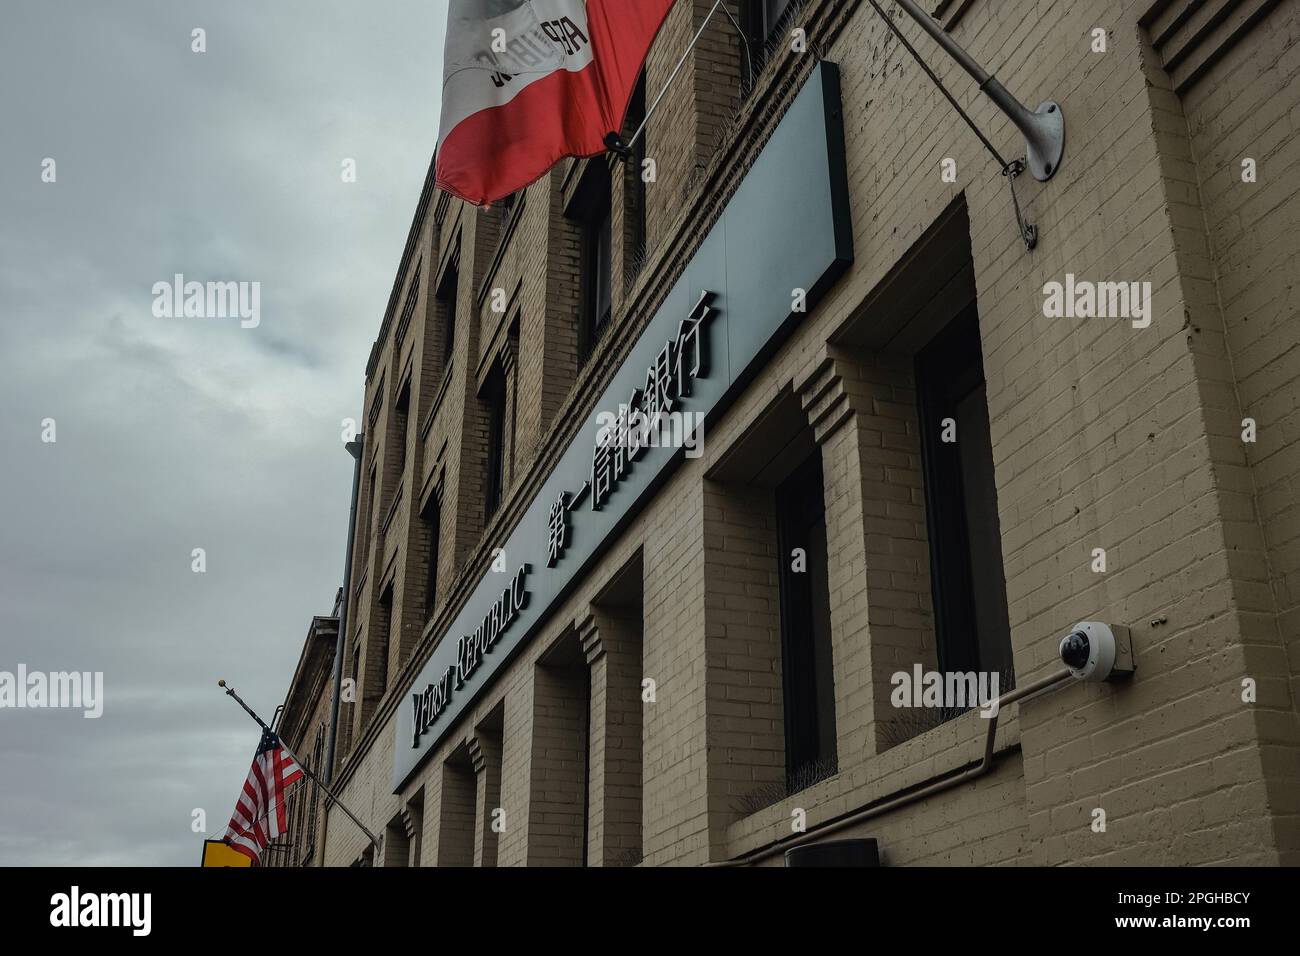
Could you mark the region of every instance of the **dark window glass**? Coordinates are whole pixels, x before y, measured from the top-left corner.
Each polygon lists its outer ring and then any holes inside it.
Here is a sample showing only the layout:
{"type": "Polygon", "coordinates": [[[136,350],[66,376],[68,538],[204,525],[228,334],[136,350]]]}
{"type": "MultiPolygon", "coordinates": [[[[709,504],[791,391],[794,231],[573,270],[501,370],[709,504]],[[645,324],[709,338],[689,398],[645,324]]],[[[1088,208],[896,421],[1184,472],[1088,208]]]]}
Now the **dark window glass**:
{"type": "Polygon", "coordinates": [[[612,314],[612,267],[613,263],[610,171],[605,157],[590,159],[566,215],[578,221],[581,237],[581,268],[580,283],[582,303],[579,330],[581,357],[583,362],[592,351],[612,314]]]}
{"type": "MultiPolygon", "coordinates": [[[[353,701],[348,704],[355,702],[361,674],[361,644],[359,639],[353,649],[351,659],[350,674],[353,692],[353,701]]],[[[343,732],[345,736],[344,746],[345,750],[349,748],[353,737],[355,712],[349,710],[349,716],[344,725],[343,732]]]]}
{"type": "Polygon", "coordinates": [[[487,483],[485,497],[485,520],[490,519],[500,505],[504,488],[504,458],[506,430],[506,388],[505,377],[498,366],[490,376],[485,386],[484,399],[487,403],[489,420],[487,472],[487,483]]]}
{"type": "MultiPolygon", "coordinates": [[[[629,225],[629,240],[632,258],[639,259],[645,255],[647,234],[646,217],[646,184],[644,178],[644,162],[646,158],[646,138],[643,134],[634,146],[631,160],[632,184],[628,194],[626,215],[629,225]]],[[[645,118],[646,105],[645,98],[645,74],[643,70],[632,97],[625,126],[626,136],[630,138],[641,126],[645,118]]]]}
{"type": "Polygon", "coordinates": [[[443,349],[444,369],[452,358],[455,340],[455,330],[458,293],[458,271],[454,265],[448,268],[436,297],[439,304],[439,311],[443,324],[443,349]]]}
{"type": "Polygon", "coordinates": [[[363,555],[367,554],[369,549],[369,541],[374,532],[374,526],[377,486],[377,469],[375,465],[370,470],[367,485],[368,489],[364,517],[361,527],[362,533],[362,539],[359,546],[363,555]]]}
{"type": "Polygon", "coordinates": [[[378,677],[377,685],[372,696],[376,698],[381,697],[386,687],[392,632],[394,595],[391,583],[380,596],[380,617],[377,633],[379,640],[375,651],[378,655],[376,672],[378,677]]]}
{"type": "Polygon", "coordinates": [[[593,285],[591,314],[595,320],[591,336],[591,345],[597,341],[612,313],[612,215],[607,203],[606,208],[593,229],[590,239],[594,252],[591,279],[593,285]]]}
{"type": "Polygon", "coordinates": [[[917,383],[922,435],[923,474],[931,557],[932,589],[940,669],[945,672],[1001,672],[1004,686],[1011,686],[1012,660],[990,430],[977,314],[972,309],[945,329],[917,358],[917,383]],[[944,442],[945,422],[955,429],[955,441],[944,442]]]}
{"type": "Polygon", "coordinates": [[[425,592],[425,612],[426,618],[432,615],[437,603],[438,563],[438,555],[440,540],[440,505],[435,497],[428,505],[422,518],[428,543],[429,553],[425,592]]]}
{"type": "MultiPolygon", "coordinates": [[[[309,859],[314,852],[317,826],[317,817],[319,810],[319,788],[314,776],[309,784],[310,788],[310,797],[307,803],[306,818],[305,848],[302,857],[303,862],[309,859]]],[[[325,729],[322,724],[318,730],[313,747],[310,766],[315,771],[319,772],[323,766],[325,734],[325,729]]]]}
{"type": "Polygon", "coordinates": [[[582,274],[583,296],[583,358],[592,352],[611,315],[612,309],[612,220],[607,187],[603,198],[583,224],[583,259],[582,274]]]}
{"type": "Polygon", "coordinates": [[[778,29],[782,24],[782,19],[790,5],[791,0],[747,0],[742,7],[741,25],[749,47],[751,69],[745,80],[746,89],[752,88],[755,77],[765,64],[769,55],[768,47],[778,29]]]}
{"type": "Polygon", "coordinates": [[[827,546],[822,465],[820,448],[777,488],[776,497],[780,579],[781,631],[785,718],[787,786],[792,793],[801,790],[837,771],[833,665],[827,563],[827,546]]]}
{"type": "Polygon", "coordinates": [[[409,437],[410,385],[406,384],[398,397],[395,407],[395,440],[398,446],[398,468],[399,474],[404,473],[407,461],[409,437]]]}
{"type": "Polygon", "coordinates": [[[791,0],[763,0],[765,22],[769,36],[775,30],[790,4],[791,0]]]}

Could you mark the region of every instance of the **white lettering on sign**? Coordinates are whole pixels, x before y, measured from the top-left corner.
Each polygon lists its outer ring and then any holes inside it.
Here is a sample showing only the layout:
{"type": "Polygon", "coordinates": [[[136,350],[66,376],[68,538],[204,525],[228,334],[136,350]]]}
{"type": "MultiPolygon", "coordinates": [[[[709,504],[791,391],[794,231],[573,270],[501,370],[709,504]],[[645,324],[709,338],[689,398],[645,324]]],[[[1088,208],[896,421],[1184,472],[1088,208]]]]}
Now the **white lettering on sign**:
{"type": "Polygon", "coordinates": [[[627,404],[622,405],[613,427],[601,428],[594,448],[591,478],[592,510],[599,512],[636,461],[642,458],[650,442],[642,440],[643,433],[659,427],[662,420],[676,409],[678,403],[691,396],[694,379],[708,376],[708,341],[705,335],[707,323],[716,314],[711,304],[716,294],[705,290],[687,317],[680,322],[675,337],[667,341],[647,371],[644,389],[635,389],[627,404]]]}
{"type": "Polygon", "coordinates": [[[433,726],[449,705],[454,691],[462,689],[465,683],[478,669],[487,653],[491,652],[506,631],[528,605],[529,594],[526,588],[526,579],[532,567],[524,563],[512,580],[510,586],[503,590],[472,634],[461,637],[458,641],[456,660],[421,692],[412,694],[414,731],[411,747],[418,747],[422,736],[433,726]]]}

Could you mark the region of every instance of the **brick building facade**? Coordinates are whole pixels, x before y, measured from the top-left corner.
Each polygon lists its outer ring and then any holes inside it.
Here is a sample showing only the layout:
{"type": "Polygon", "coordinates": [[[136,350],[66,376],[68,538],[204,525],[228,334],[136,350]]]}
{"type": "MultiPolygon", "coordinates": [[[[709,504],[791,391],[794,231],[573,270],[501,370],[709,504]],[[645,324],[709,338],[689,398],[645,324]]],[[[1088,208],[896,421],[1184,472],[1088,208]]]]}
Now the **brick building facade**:
{"type": "MultiPolygon", "coordinates": [[[[506,203],[478,210],[425,185],[366,373],[362,475],[335,784],[381,841],[377,848],[334,806],[297,816],[287,862],[314,865],[490,865],[779,864],[788,846],[828,838],[875,837],[885,864],[1300,863],[1300,486],[1300,292],[1300,5],[1291,0],[928,0],[944,29],[1031,106],[1051,97],[1067,116],[1066,159],[1047,183],[1020,176],[1015,189],[1040,242],[1029,252],[1020,238],[1005,177],[865,0],[730,3],[752,42],[748,59],[727,20],[715,16],[649,125],[643,156],[564,163],[506,203]],[[484,618],[474,591],[518,563],[504,547],[729,203],[822,61],[837,64],[852,261],[793,318],[707,427],[700,456],[679,458],[555,599],[405,774],[400,718],[424,688],[421,674],[463,615],[484,618]],[[1005,706],[986,755],[987,719],[976,710],[894,707],[895,675],[921,668],[998,674],[1004,692],[1058,672],[1060,635],[1081,619],[1129,626],[1137,673],[1126,684],[1063,683],[1005,706]],[[1046,317],[1045,287],[1075,280],[1150,284],[1150,319],[1046,317]],[[947,780],[924,798],[890,805],[902,795],[947,780]]],[[[299,753],[327,717],[332,649],[314,627],[282,719],[299,753]]],[[[1007,158],[1023,154],[1023,137],[910,20],[895,20],[1007,158]]],[[[679,0],[650,54],[644,85],[653,100],[713,3],[679,0]]],[[[728,255],[781,256],[794,224],[774,221],[759,235],[728,234],[728,255]]]]}
{"type": "MultiPolygon", "coordinates": [[[[321,774],[324,770],[332,696],[331,680],[338,629],[340,591],[331,615],[314,617],[288,692],[277,728],[283,742],[311,772],[321,774]]],[[[266,865],[291,867],[319,865],[318,849],[322,846],[325,811],[324,796],[315,782],[305,779],[290,790],[285,808],[289,825],[287,833],[268,848],[265,859],[266,865]]]]}

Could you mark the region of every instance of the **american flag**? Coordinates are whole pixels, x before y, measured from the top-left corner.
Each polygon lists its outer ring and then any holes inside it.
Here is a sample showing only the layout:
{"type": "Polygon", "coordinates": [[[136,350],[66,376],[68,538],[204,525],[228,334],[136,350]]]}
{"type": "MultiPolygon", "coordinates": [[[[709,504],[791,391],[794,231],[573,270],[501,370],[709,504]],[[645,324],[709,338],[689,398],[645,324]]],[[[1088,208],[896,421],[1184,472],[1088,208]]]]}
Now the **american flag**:
{"type": "Polygon", "coordinates": [[[235,850],[249,857],[256,866],[261,854],[269,844],[287,830],[286,789],[304,776],[303,770],[288,756],[274,732],[266,731],[263,735],[225,835],[225,841],[235,850]]]}

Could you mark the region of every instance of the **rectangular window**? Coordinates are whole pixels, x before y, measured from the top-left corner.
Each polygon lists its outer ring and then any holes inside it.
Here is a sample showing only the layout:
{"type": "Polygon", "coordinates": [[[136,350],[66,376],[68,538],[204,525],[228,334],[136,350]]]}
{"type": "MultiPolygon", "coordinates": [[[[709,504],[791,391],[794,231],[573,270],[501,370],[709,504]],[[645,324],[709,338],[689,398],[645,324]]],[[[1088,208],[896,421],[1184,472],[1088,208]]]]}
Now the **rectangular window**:
{"type": "Polygon", "coordinates": [[[505,375],[498,365],[493,370],[485,384],[483,398],[488,407],[487,483],[485,493],[485,522],[491,519],[501,502],[504,490],[505,472],[505,445],[507,420],[507,392],[505,375]]]}
{"type": "Polygon", "coordinates": [[[834,682],[827,561],[827,544],[821,452],[818,448],[776,490],[782,657],[785,722],[787,786],[791,794],[837,772],[834,682]]]}
{"type": "Polygon", "coordinates": [[[404,474],[407,462],[409,438],[409,418],[411,391],[409,381],[403,388],[398,397],[395,407],[394,438],[398,446],[398,475],[404,474]]]}
{"type": "Polygon", "coordinates": [[[422,265],[422,259],[416,266],[407,294],[395,334],[395,344],[399,353],[413,317],[418,300],[422,265]]]}
{"type": "Polygon", "coordinates": [[[607,202],[603,211],[588,224],[584,235],[586,284],[587,346],[588,353],[593,350],[611,316],[612,310],[612,248],[611,211],[607,202]]]}
{"type": "Polygon", "coordinates": [[[377,488],[377,465],[372,465],[368,476],[366,501],[363,519],[360,526],[362,538],[358,545],[363,557],[369,553],[369,543],[374,531],[373,527],[377,488]]]}
{"type": "Polygon", "coordinates": [[[741,12],[741,26],[749,47],[752,68],[744,83],[746,91],[752,88],[757,75],[761,71],[767,60],[768,46],[777,30],[782,26],[782,20],[790,5],[791,0],[745,0],[741,12]]]}
{"type": "Polygon", "coordinates": [[[458,295],[458,266],[454,261],[448,268],[436,295],[439,316],[442,324],[444,370],[451,361],[455,342],[455,330],[458,295]]]}
{"type": "Polygon", "coordinates": [[[581,357],[583,361],[591,354],[612,314],[612,267],[613,263],[611,197],[611,182],[608,163],[604,157],[596,157],[589,161],[582,179],[575,191],[568,215],[579,223],[581,235],[581,312],[579,334],[581,357]]]}
{"type": "Polygon", "coordinates": [[[380,597],[379,604],[380,615],[376,632],[379,644],[373,649],[377,656],[375,672],[377,681],[372,693],[367,693],[367,699],[380,699],[386,689],[390,650],[392,639],[394,584],[389,584],[380,597]]]}
{"type": "MultiPolygon", "coordinates": [[[[305,864],[313,856],[315,848],[320,796],[319,787],[314,777],[306,786],[311,787],[307,810],[305,845],[302,860],[305,864]]],[[[325,736],[326,732],[324,724],[320,724],[315,740],[310,761],[310,769],[319,773],[324,765],[325,736]]]]}
{"type": "Polygon", "coordinates": [[[917,357],[916,370],[919,412],[921,421],[923,477],[930,547],[932,590],[940,671],[948,672],[997,672],[1003,675],[1003,688],[1009,687],[1013,678],[1009,624],[989,420],[977,313],[973,309],[949,325],[917,357]]]}
{"type": "Polygon", "coordinates": [[[512,216],[515,203],[515,194],[512,194],[498,201],[493,207],[497,217],[497,226],[501,234],[502,238],[512,216]]]}
{"type": "MultiPolygon", "coordinates": [[[[349,673],[354,694],[360,677],[360,670],[361,652],[360,643],[358,639],[352,650],[349,673]]],[[[357,716],[358,710],[354,707],[349,713],[348,719],[344,721],[342,731],[344,738],[341,750],[340,757],[349,751],[351,742],[353,738],[354,722],[357,716]]],[[[340,709],[344,703],[341,699],[340,704],[340,709]]]]}
{"type": "MultiPolygon", "coordinates": [[[[643,173],[646,156],[646,138],[644,134],[635,144],[631,161],[630,184],[626,200],[627,236],[630,253],[624,257],[631,265],[637,264],[645,257],[647,239],[646,210],[646,184],[643,173]]],[[[633,93],[625,125],[626,135],[630,137],[635,134],[645,120],[646,104],[645,94],[646,78],[643,71],[633,93]]]]}
{"type": "Polygon", "coordinates": [[[438,554],[440,542],[440,503],[435,495],[430,501],[421,517],[424,533],[428,543],[428,563],[425,586],[425,614],[426,620],[431,617],[437,605],[438,569],[438,554]]]}

